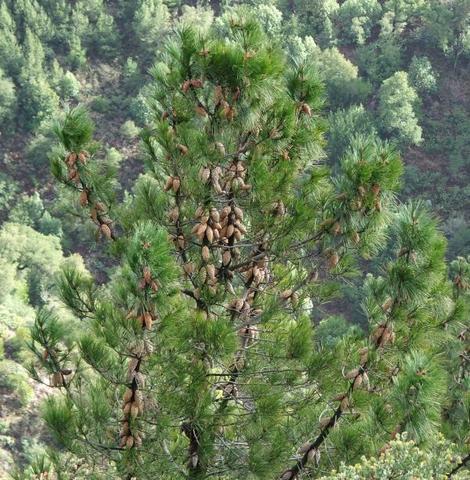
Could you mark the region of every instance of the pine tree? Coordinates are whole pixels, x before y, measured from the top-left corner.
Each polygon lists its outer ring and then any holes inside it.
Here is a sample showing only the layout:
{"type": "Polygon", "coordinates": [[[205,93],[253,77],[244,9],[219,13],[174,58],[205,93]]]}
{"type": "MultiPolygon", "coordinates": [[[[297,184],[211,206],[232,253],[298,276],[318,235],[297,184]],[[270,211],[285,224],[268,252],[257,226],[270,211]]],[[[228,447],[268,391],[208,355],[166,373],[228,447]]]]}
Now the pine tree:
{"type": "Polygon", "coordinates": [[[466,442],[470,428],[470,366],[468,353],[469,349],[469,326],[468,322],[470,303],[470,258],[458,257],[449,264],[449,272],[452,283],[452,294],[453,302],[443,327],[447,333],[446,351],[447,355],[447,365],[451,380],[448,387],[448,399],[444,414],[445,421],[444,430],[450,439],[458,444],[466,442]]]}
{"type": "Polygon", "coordinates": [[[184,26],[168,44],[160,62],[153,69],[154,84],[149,102],[154,119],[142,136],[147,154],[147,172],[137,180],[132,194],[119,204],[113,170],[100,159],[100,147],[93,139],[93,125],[83,108],[69,110],[56,129],[60,144],[52,160],[53,173],[75,196],[77,209],[96,226],[97,236],[108,243],[116,265],[108,283],[100,286],[91,276],[67,266],[58,280],[63,301],[84,324],[75,336],[56,312],[40,310],[32,332],[33,376],[60,391],[47,399],[43,415],[61,447],[80,461],[64,462],[55,456],[61,476],[128,479],[173,478],[252,478],[292,480],[302,472],[318,478],[334,465],[379,453],[402,430],[420,444],[439,429],[446,375],[440,356],[442,324],[450,312],[438,308],[443,303],[453,304],[444,264],[445,243],[434,222],[420,204],[397,207],[395,196],[403,165],[391,145],[374,139],[353,142],[333,176],[323,164],[322,86],[312,71],[304,63],[289,63],[277,44],[266,38],[255,21],[233,14],[226,29],[215,29],[203,36],[184,26]],[[341,291],[341,281],[358,274],[357,259],[374,257],[387,242],[387,225],[393,220],[389,256],[380,273],[365,280],[364,307],[370,327],[366,335],[354,329],[330,346],[317,343],[314,320],[341,291]]]}

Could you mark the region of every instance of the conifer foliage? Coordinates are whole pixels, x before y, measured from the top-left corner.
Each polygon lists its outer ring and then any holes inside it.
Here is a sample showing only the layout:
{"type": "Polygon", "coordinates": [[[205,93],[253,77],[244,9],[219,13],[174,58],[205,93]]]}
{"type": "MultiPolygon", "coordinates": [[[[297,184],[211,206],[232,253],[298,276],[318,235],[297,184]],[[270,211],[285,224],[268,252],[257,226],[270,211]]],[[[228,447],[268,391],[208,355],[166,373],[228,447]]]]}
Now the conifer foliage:
{"type": "Polygon", "coordinates": [[[83,323],[79,338],[72,337],[56,312],[41,311],[32,332],[32,348],[38,360],[31,370],[39,381],[49,374],[49,384],[60,392],[47,400],[43,416],[62,447],[80,460],[75,466],[100,478],[149,479],[153,478],[292,479],[308,473],[313,479],[327,472],[335,465],[384,450],[398,433],[406,430],[418,444],[438,430],[441,422],[441,398],[446,376],[440,356],[445,322],[451,323],[452,297],[443,259],[445,244],[434,222],[419,204],[397,209],[395,198],[402,167],[395,149],[379,140],[358,138],[344,156],[338,173],[332,177],[322,162],[322,86],[306,64],[291,64],[277,45],[267,40],[255,21],[233,15],[226,25],[203,36],[184,26],[169,43],[160,62],[153,69],[154,85],[149,102],[154,118],[142,137],[147,153],[147,173],[138,179],[132,194],[118,204],[113,170],[100,160],[99,146],[93,141],[93,125],[82,108],[70,110],[56,129],[60,143],[52,162],[55,177],[76,194],[77,208],[96,225],[97,236],[110,243],[109,250],[118,264],[108,284],[102,285],[70,267],[61,272],[60,285],[63,300],[83,323]],[[364,309],[370,324],[369,335],[340,338],[333,346],[324,347],[315,337],[314,319],[322,313],[322,305],[338,296],[341,281],[357,273],[356,258],[375,256],[387,241],[387,224],[395,220],[389,260],[380,275],[367,277],[364,289],[364,309]]]}

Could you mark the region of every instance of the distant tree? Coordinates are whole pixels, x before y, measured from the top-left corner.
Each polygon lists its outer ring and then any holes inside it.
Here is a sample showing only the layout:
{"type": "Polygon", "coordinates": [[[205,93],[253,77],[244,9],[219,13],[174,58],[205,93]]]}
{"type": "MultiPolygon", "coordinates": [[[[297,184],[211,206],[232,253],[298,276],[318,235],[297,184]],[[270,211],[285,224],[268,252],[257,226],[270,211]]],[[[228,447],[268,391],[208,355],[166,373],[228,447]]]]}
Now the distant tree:
{"type": "Polygon", "coordinates": [[[386,0],[382,2],[383,8],[383,14],[380,22],[381,30],[380,34],[392,34],[396,37],[403,35],[407,31],[413,31],[418,28],[422,22],[422,15],[427,3],[429,3],[425,0],[386,0]]]}
{"type": "Polygon", "coordinates": [[[319,322],[315,329],[316,333],[315,338],[315,342],[322,348],[332,348],[340,342],[343,341],[349,337],[351,338],[355,336],[361,339],[362,335],[362,330],[356,325],[352,325],[341,316],[332,316],[324,319],[319,322]]]}
{"type": "Polygon", "coordinates": [[[123,67],[122,74],[123,78],[124,86],[127,91],[136,93],[143,83],[143,76],[140,71],[138,64],[132,57],[128,57],[123,67]]]}
{"type": "Polygon", "coordinates": [[[329,104],[334,108],[347,106],[353,103],[358,103],[365,101],[371,90],[370,85],[359,77],[357,67],[351,62],[336,48],[330,48],[322,51],[319,69],[319,71],[327,86],[329,104]]]}
{"type": "Polygon", "coordinates": [[[437,88],[437,82],[436,75],[429,60],[426,56],[421,57],[413,56],[408,72],[409,78],[411,83],[418,92],[423,93],[433,93],[437,88]]]}
{"type": "MultiPolygon", "coordinates": [[[[106,149],[106,153],[105,160],[109,165],[117,169],[120,165],[123,160],[123,156],[121,152],[115,148],[111,147],[106,149]]],[[[136,134],[132,136],[128,135],[127,139],[133,139],[137,135],[139,131],[137,127],[133,126],[138,130],[136,134]]],[[[127,124],[125,122],[123,125],[127,124]]],[[[122,125],[121,127],[120,131],[121,129],[122,131],[122,125]]]]}
{"type": "Polygon", "coordinates": [[[361,105],[354,105],[345,110],[341,109],[331,113],[328,118],[329,122],[328,137],[328,154],[330,160],[333,164],[338,165],[346,150],[352,146],[356,137],[374,137],[377,133],[373,121],[369,112],[361,105]]]}
{"type": "Polygon", "coordinates": [[[37,192],[30,196],[24,195],[17,199],[14,206],[10,212],[8,219],[11,222],[29,226],[46,235],[54,235],[60,237],[62,233],[60,220],[52,217],[45,207],[42,200],[37,192]]]}
{"type": "Polygon", "coordinates": [[[287,43],[293,55],[302,61],[309,63],[319,74],[326,85],[328,93],[328,103],[332,109],[347,106],[352,103],[364,101],[370,92],[370,85],[358,77],[358,68],[350,61],[335,47],[322,50],[316,44],[312,37],[308,36],[302,39],[299,37],[290,37],[287,43]]]}
{"type": "Polygon", "coordinates": [[[6,132],[11,126],[16,113],[16,104],[17,100],[16,95],[16,89],[14,84],[12,80],[4,76],[4,72],[0,68],[0,125],[2,128],[3,132],[6,132]]]}
{"type": "Polygon", "coordinates": [[[22,41],[26,36],[28,31],[31,31],[40,42],[49,40],[53,35],[54,28],[49,17],[41,4],[41,2],[37,0],[16,0],[11,3],[11,11],[16,20],[18,38],[22,41]]]}
{"type": "Polygon", "coordinates": [[[31,29],[27,28],[25,32],[25,36],[22,45],[24,59],[23,68],[24,75],[45,76],[45,49],[39,37],[31,29]]]}
{"type": "Polygon", "coordinates": [[[52,235],[45,235],[38,232],[29,226],[12,223],[4,223],[0,231],[0,257],[7,259],[16,266],[18,272],[22,274],[26,280],[28,288],[27,292],[30,303],[34,306],[40,306],[44,304],[54,282],[54,277],[63,261],[62,252],[59,239],[52,235]]]}
{"type": "Polygon", "coordinates": [[[61,254],[60,241],[57,237],[41,234],[29,226],[12,223],[4,223],[0,232],[0,253],[2,257],[7,258],[21,269],[29,268],[36,264],[46,272],[52,273],[57,270],[61,260],[61,254]]]}
{"type": "Polygon", "coordinates": [[[18,191],[19,187],[15,180],[2,172],[0,172],[0,219],[4,220],[15,197],[18,191]]]}
{"type": "Polygon", "coordinates": [[[457,212],[449,218],[445,225],[445,229],[446,233],[449,238],[449,252],[451,256],[463,255],[470,250],[470,226],[464,215],[459,212],[457,212]]]}
{"type": "Polygon", "coordinates": [[[418,99],[416,92],[413,87],[409,84],[407,72],[397,72],[392,76],[384,81],[379,91],[379,105],[378,109],[380,128],[383,133],[395,139],[403,145],[416,145],[420,143],[422,139],[422,131],[415,114],[414,107],[418,99]]]}
{"type": "Polygon", "coordinates": [[[0,363],[0,387],[7,390],[15,393],[20,401],[21,406],[27,406],[34,396],[34,392],[33,389],[29,383],[28,372],[19,364],[11,360],[2,360],[0,363]]]}
{"type": "Polygon", "coordinates": [[[24,63],[21,69],[18,80],[19,86],[21,93],[18,97],[18,105],[20,118],[27,129],[32,130],[38,127],[42,121],[48,119],[58,107],[59,103],[59,98],[50,85],[44,69],[45,55],[44,49],[39,38],[33,31],[28,28],[25,32],[25,40],[22,46],[24,54],[24,63]]]}
{"type": "Polygon", "coordinates": [[[80,83],[72,72],[66,71],[60,81],[59,84],[61,98],[66,100],[71,99],[77,99],[79,95],[80,91],[80,83]]]}
{"type": "Polygon", "coordinates": [[[426,5],[423,16],[423,24],[422,35],[430,41],[431,45],[436,46],[442,50],[453,62],[455,68],[460,58],[470,56],[470,5],[468,0],[457,0],[450,2],[443,2],[439,0],[430,0],[426,5]]]}
{"type": "Polygon", "coordinates": [[[76,99],[80,92],[80,83],[72,72],[68,71],[64,72],[64,71],[56,59],[54,59],[50,72],[49,76],[51,79],[51,83],[57,93],[61,99],[65,100],[76,99]]]}
{"type": "Polygon", "coordinates": [[[139,0],[132,22],[135,34],[141,45],[154,48],[160,41],[168,25],[170,18],[170,13],[168,8],[162,0],[139,0]]]}
{"type": "MultiPolygon", "coordinates": [[[[190,5],[181,5],[181,14],[178,18],[176,25],[182,24],[190,26],[196,29],[201,32],[207,32],[211,26],[214,20],[214,11],[209,7],[205,7],[198,5],[194,6],[190,5]]],[[[170,5],[167,1],[165,5],[170,5]]]]}
{"type": "Polygon", "coordinates": [[[138,126],[143,126],[147,125],[150,120],[151,116],[151,110],[148,103],[146,99],[151,89],[151,86],[147,84],[142,87],[138,94],[131,100],[129,106],[129,110],[133,120],[135,121],[138,126]]]}
{"type": "MultiPolygon", "coordinates": [[[[380,30],[377,40],[361,46],[357,49],[358,57],[358,63],[361,69],[367,73],[368,78],[376,84],[380,84],[384,80],[392,75],[402,67],[403,47],[403,34],[404,25],[397,20],[397,12],[394,10],[389,10],[384,12],[382,17],[378,23],[380,30]]],[[[384,8],[390,8],[390,4],[386,3],[384,8]]]]}
{"type": "Polygon", "coordinates": [[[59,98],[49,84],[46,78],[42,76],[36,76],[27,72],[27,68],[25,68],[20,79],[20,83],[21,95],[18,100],[20,111],[20,116],[26,129],[31,130],[35,129],[45,120],[50,119],[53,113],[57,111],[59,104],[59,98]]]}
{"type": "Polygon", "coordinates": [[[381,2],[374,0],[345,0],[341,5],[337,13],[337,17],[338,21],[341,26],[341,38],[344,43],[350,42],[359,45],[364,44],[369,37],[371,33],[372,28],[380,18],[382,10],[381,2]]]}
{"type": "Polygon", "coordinates": [[[21,48],[16,37],[16,23],[6,2],[0,2],[0,69],[3,69],[5,74],[9,76],[13,76],[17,75],[21,67],[22,61],[22,55],[21,48]]]}
{"type": "Polygon", "coordinates": [[[77,69],[85,65],[86,61],[86,49],[84,48],[79,36],[72,31],[68,39],[68,51],[67,60],[72,69],[77,69]]]}
{"type": "Polygon", "coordinates": [[[41,0],[41,5],[48,16],[51,22],[54,26],[53,31],[54,41],[65,39],[62,36],[65,32],[62,30],[65,26],[69,20],[69,17],[72,11],[73,3],[66,0],[41,0]]]}
{"type": "Polygon", "coordinates": [[[357,50],[357,58],[358,64],[362,71],[366,72],[368,78],[376,85],[378,85],[385,80],[401,69],[402,65],[402,46],[395,36],[381,37],[378,41],[360,46],[357,50]]]}
{"type": "Polygon", "coordinates": [[[282,0],[278,2],[286,16],[290,15],[294,15],[297,20],[298,29],[298,33],[302,35],[311,35],[318,41],[322,48],[333,46],[335,42],[335,34],[334,21],[335,15],[340,6],[337,0],[282,0]]]}
{"type": "MultiPolygon", "coordinates": [[[[114,58],[119,45],[119,41],[113,16],[108,10],[108,7],[104,0],[90,0],[86,2],[77,2],[76,6],[73,13],[73,19],[77,21],[77,26],[78,32],[82,32],[80,35],[80,41],[86,49],[89,54],[102,57],[108,59],[114,58]]],[[[79,45],[75,45],[76,50],[79,45]]],[[[74,53],[77,55],[78,51],[74,53]]]]}
{"type": "Polygon", "coordinates": [[[283,16],[282,12],[273,5],[262,4],[257,5],[253,13],[258,17],[260,23],[263,27],[266,33],[275,37],[280,35],[282,30],[283,22],[283,16]]]}

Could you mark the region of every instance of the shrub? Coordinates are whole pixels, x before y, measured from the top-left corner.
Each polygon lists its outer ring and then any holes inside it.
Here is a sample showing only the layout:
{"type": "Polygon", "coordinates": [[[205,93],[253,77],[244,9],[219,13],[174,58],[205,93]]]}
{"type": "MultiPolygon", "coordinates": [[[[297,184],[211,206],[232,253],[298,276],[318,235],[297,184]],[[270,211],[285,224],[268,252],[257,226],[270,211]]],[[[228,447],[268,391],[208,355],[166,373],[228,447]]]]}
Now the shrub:
{"type": "Polygon", "coordinates": [[[29,378],[27,372],[18,363],[8,360],[2,360],[0,363],[0,386],[9,389],[17,394],[22,405],[25,406],[30,402],[33,397],[33,390],[28,382],[29,378]]]}
{"type": "Polygon", "coordinates": [[[121,153],[116,148],[112,147],[107,149],[106,154],[106,161],[108,165],[114,168],[120,167],[119,166],[122,161],[123,157],[121,153]]]}
{"type": "Polygon", "coordinates": [[[105,114],[109,112],[112,106],[112,102],[107,98],[102,96],[98,96],[93,99],[90,105],[91,109],[98,113],[105,114]]]}
{"type": "Polygon", "coordinates": [[[61,98],[66,99],[74,99],[78,98],[80,91],[81,86],[80,83],[73,73],[68,70],[62,77],[59,84],[61,98]]]}
{"type": "MultiPolygon", "coordinates": [[[[376,458],[362,458],[361,462],[353,466],[343,465],[338,472],[334,472],[330,475],[322,478],[321,480],[388,480],[394,478],[404,480],[423,479],[446,479],[453,468],[460,460],[456,453],[455,446],[444,440],[442,436],[435,440],[431,439],[432,445],[429,450],[418,448],[415,442],[407,440],[407,435],[403,434],[389,443],[389,447],[383,454],[376,458]]],[[[462,476],[453,476],[454,479],[463,478],[468,478],[464,472],[462,476]]]]}
{"type": "Polygon", "coordinates": [[[135,124],[133,120],[127,120],[122,124],[120,128],[120,132],[127,140],[131,140],[138,136],[140,130],[135,124]]]}

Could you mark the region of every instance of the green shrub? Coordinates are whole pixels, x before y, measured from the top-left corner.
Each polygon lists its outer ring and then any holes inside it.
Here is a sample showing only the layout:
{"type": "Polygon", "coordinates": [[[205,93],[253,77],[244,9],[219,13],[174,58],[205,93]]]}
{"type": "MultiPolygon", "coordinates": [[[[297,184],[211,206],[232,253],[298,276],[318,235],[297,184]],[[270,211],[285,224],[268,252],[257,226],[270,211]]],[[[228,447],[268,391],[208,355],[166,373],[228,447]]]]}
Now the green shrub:
{"type": "Polygon", "coordinates": [[[27,343],[30,339],[30,331],[29,327],[25,326],[18,326],[15,331],[14,335],[8,339],[7,343],[9,352],[14,359],[20,361],[22,358],[22,353],[27,351],[29,354],[29,350],[26,350],[27,343]]]}
{"type": "Polygon", "coordinates": [[[120,167],[119,166],[122,161],[123,157],[122,155],[116,148],[112,147],[107,149],[106,154],[106,161],[108,165],[114,168],[120,167]]]}
{"type": "Polygon", "coordinates": [[[61,98],[66,99],[74,99],[78,98],[80,91],[81,86],[80,83],[72,72],[68,71],[62,76],[59,83],[60,93],[61,98]]]}
{"type": "Polygon", "coordinates": [[[18,397],[22,405],[25,406],[31,401],[34,392],[28,381],[29,377],[27,372],[18,363],[8,360],[2,360],[0,363],[0,386],[12,390],[18,397]]]}
{"type": "Polygon", "coordinates": [[[91,109],[98,113],[104,114],[109,112],[112,106],[112,102],[107,98],[102,96],[98,96],[93,99],[90,105],[91,109]]]}
{"type": "Polygon", "coordinates": [[[122,124],[120,128],[120,132],[127,140],[131,140],[138,136],[140,129],[135,125],[134,121],[130,120],[128,120],[122,124]]]}
{"type": "Polygon", "coordinates": [[[125,89],[130,92],[137,90],[141,86],[143,82],[144,78],[140,71],[138,63],[131,57],[128,57],[123,67],[122,73],[125,89]]]}
{"type": "MultiPolygon", "coordinates": [[[[455,446],[448,442],[441,436],[436,440],[431,438],[432,446],[427,450],[419,448],[414,442],[406,440],[408,435],[404,434],[389,443],[389,448],[377,458],[362,458],[361,462],[353,466],[341,466],[338,472],[334,471],[331,475],[323,477],[320,480],[387,480],[391,479],[412,480],[426,480],[430,479],[439,480],[445,480],[454,467],[460,460],[455,451],[455,446]]],[[[457,479],[468,479],[467,473],[463,472],[451,478],[457,479]]]]}
{"type": "Polygon", "coordinates": [[[1,419],[0,420],[0,435],[2,435],[6,434],[9,430],[9,423],[7,419],[3,418],[1,419]]]}
{"type": "Polygon", "coordinates": [[[148,104],[146,99],[149,88],[143,87],[140,92],[136,97],[132,99],[129,105],[129,111],[131,115],[135,122],[139,125],[146,125],[151,117],[151,110],[148,104]]]}
{"type": "Polygon", "coordinates": [[[7,435],[0,435],[0,447],[5,448],[9,448],[9,449],[13,448],[13,447],[15,443],[15,438],[7,435]]]}

